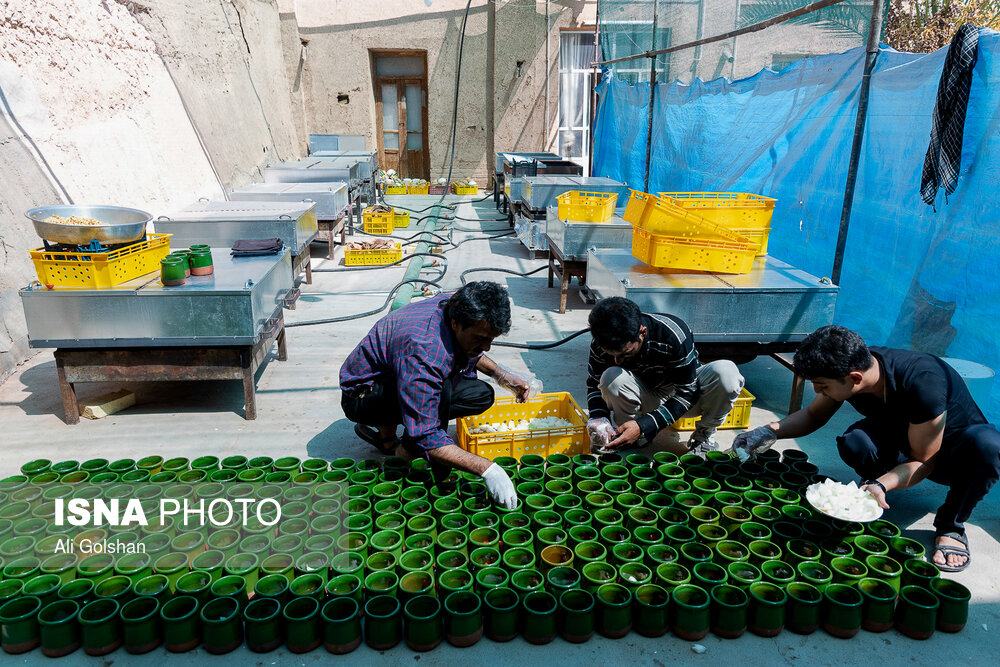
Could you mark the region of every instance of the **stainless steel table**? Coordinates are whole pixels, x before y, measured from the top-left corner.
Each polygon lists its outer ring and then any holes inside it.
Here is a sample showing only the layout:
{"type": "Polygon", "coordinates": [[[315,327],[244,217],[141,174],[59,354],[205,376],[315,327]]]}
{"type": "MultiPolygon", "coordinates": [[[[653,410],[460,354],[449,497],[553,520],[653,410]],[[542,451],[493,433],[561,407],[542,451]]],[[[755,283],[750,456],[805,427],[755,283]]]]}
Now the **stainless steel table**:
{"type": "Polygon", "coordinates": [[[78,423],[79,409],[74,386],[77,382],[202,380],[235,379],[243,381],[246,419],[256,418],[254,373],[264,363],[273,344],[277,344],[279,361],[287,359],[282,308],[293,289],[288,249],[275,256],[231,258],[228,248],[212,248],[215,271],[211,276],[192,276],[183,286],[163,287],[156,272],[108,289],[47,289],[37,284],[20,290],[31,348],[53,347],[67,424],[78,423]]]}

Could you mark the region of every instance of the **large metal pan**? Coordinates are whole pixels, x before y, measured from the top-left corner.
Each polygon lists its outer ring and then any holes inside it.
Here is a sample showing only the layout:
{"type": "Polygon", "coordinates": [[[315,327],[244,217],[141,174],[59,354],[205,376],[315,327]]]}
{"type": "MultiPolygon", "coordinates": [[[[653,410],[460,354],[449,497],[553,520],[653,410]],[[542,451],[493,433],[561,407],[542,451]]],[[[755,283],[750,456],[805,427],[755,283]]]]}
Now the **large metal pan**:
{"type": "Polygon", "coordinates": [[[49,242],[79,245],[88,245],[94,240],[106,245],[128,243],[141,239],[145,233],[146,224],[152,219],[151,214],[137,209],[113,206],[58,205],[31,208],[25,212],[25,216],[31,220],[38,235],[49,242]],[[105,223],[100,225],[74,225],[44,222],[45,219],[53,215],[64,217],[76,216],[90,218],[105,223]]]}

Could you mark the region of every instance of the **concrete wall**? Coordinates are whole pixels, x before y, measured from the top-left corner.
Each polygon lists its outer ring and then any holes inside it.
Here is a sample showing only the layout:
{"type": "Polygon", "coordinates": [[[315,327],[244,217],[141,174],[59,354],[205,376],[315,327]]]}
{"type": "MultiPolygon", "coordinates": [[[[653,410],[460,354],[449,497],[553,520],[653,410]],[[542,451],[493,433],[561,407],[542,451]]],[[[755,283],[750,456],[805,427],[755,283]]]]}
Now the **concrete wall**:
{"type": "Polygon", "coordinates": [[[290,92],[285,41],[298,42],[293,18],[280,17],[277,3],[252,0],[6,0],[0,20],[0,86],[10,110],[0,103],[0,381],[29,355],[18,290],[36,277],[26,251],[42,245],[22,213],[31,206],[72,201],[132,206],[159,216],[191,203],[200,196],[221,197],[224,190],[251,182],[265,163],[302,156],[306,146],[302,106],[290,92]]]}
{"type": "MultiPolygon", "coordinates": [[[[417,0],[380,0],[376,3],[362,3],[345,0],[294,0],[302,38],[308,41],[303,78],[306,88],[306,119],[310,133],[366,135],[369,147],[377,146],[370,49],[414,49],[427,51],[429,139],[431,179],[447,174],[456,68],[464,0],[434,0],[429,8],[417,0]],[[347,105],[337,103],[337,94],[347,94],[351,101],[347,105]]],[[[496,3],[495,150],[541,151],[555,145],[557,118],[559,29],[595,21],[596,1],[575,0],[550,2],[549,31],[546,27],[545,1],[500,0],[496,3]],[[549,42],[549,136],[545,137],[546,38],[549,42]],[[519,77],[516,72],[518,60],[523,62],[519,77]]],[[[473,0],[464,41],[456,140],[455,177],[475,176],[483,182],[494,159],[486,154],[486,46],[487,12],[485,0],[473,0]]]]}

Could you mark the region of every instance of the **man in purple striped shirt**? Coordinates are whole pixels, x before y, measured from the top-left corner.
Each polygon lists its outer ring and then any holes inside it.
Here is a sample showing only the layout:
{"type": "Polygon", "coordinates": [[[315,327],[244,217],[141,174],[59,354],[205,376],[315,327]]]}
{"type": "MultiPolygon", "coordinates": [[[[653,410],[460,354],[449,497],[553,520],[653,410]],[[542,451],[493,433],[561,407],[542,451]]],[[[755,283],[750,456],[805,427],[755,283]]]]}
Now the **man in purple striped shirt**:
{"type": "Polygon", "coordinates": [[[343,412],[354,424],[357,435],[387,455],[400,446],[400,455],[425,457],[433,464],[453,467],[481,475],[495,502],[511,509],[517,505],[513,484],[504,471],[491,461],[459,448],[446,433],[449,420],[482,413],[492,405],[494,397],[493,387],[476,378],[477,371],[495,379],[502,386],[511,390],[520,403],[526,399],[529,383],[482,354],[489,350],[494,339],[509,332],[511,321],[507,292],[501,285],[487,281],[471,282],[452,295],[442,295],[408,305],[379,320],[343,363],[340,373],[343,412]],[[396,430],[399,423],[405,427],[402,439],[396,440],[396,430]]]}

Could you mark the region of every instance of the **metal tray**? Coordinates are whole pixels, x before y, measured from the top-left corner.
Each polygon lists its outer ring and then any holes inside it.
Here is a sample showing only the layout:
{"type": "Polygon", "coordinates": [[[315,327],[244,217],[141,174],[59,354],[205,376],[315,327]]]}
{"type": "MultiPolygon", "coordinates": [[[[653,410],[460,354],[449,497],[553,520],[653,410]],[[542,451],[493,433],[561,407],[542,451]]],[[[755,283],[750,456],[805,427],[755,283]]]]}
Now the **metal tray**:
{"type": "Polygon", "coordinates": [[[340,217],[349,206],[348,185],[343,182],[318,183],[255,183],[231,191],[231,200],[238,201],[315,203],[317,220],[332,220],[340,217]]]}
{"type": "Polygon", "coordinates": [[[137,209],[114,206],[92,205],[52,205],[32,208],[25,211],[25,216],[32,221],[36,232],[41,238],[50,242],[78,245],[88,245],[94,240],[106,245],[134,242],[144,237],[146,224],[152,219],[151,214],[137,209]],[[44,222],[44,219],[53,215],[64,217],[78,216],[94,219],[106,223],[98,226],[74,225],[44,222]]]}
{"type": "Polygon", "coordinates": [[[214,201],[202,200],[168,217],[163,215],[154,222],[157,231],[172,234],[171,244],[180,247],[200,243],[221,247],[231,247],[236,240],[247,239],[278,238],[297,255],[318,233],[315,202],[227,201],[214,201]]]}

